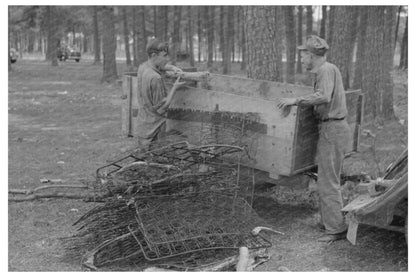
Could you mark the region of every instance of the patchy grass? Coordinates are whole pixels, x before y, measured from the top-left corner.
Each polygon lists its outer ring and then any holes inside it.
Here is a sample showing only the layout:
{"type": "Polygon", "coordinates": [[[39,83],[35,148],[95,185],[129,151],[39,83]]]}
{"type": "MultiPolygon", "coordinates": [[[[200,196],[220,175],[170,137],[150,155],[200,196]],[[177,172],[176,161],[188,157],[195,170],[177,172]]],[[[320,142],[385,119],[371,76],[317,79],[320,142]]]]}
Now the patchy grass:
{"type": "MultiPolygon", "coordinates": [[[[77,183],[81,180],[91,180],[97,168],[106,164],[108,160],[137,145],[136,139],[121,136],[121,84],[100,84],[101,66],[92,65],[92,60],[83,60],[79,63],[68,61],[54,68],[39,60],[20,60],[13,65],[14,71],[9,73],[8,106],[9,124],[8,128],[9,148],[8,188],[34,188],[40,185],[40,178],[61,179],[68,183],[77,183]]],[[[257,271],[277,271],[282,265],[294,271],[407,271],[407,248],[403,234],[370,227],[360,227],[358,234],[358,245],[352,246],[346,241],[336,242],[330,245],[320,244],[314,240],[321,233],[315,228],[318,218],[316,208],[310,203],[278,202],[265,192],[256,197],[253,208],[272,226],[286,235],[272,235],[271,260],[258,268],[257,271]]],[[[69,235],[73,230],[71,224],[82,214],[96,204],[78,200],[57,199],[17,203],[10,201],[8,210],[9,250],[9,271],[82,271],[81,264],[62,261],[62,249],[57,238],[69,235]]],[[[387,122],[381,130],[369,122],[364,127],[380,133],[377,138],[377,153],[383,161],[382,168],[396,157],[407,144],[402,133],[408,130],[397,122],[387,122]]],[[[374,171],[375,167],[371,159],[371,138],[363,137],[360,147],[364,156],[350,158],[345,167],[348,172],[374,171]]],[[[407,87],[407,76],[402,72],[395,72],[395,103],[401,118],[407,118],[407,87]]],[[[243,71],[239,70],[239,64],[235,64],[233,69],[236,74],[243,75],[243,71]]],[[[120,74],[128,69],[120,63],[117,70],[120,74]]],[[[127,265],[123,270],[137,270],[137,266],[127,265]]],[[[121,270],[114,266],[102,270],[121,270]]],[[[205,70],[204,65],[199,65],[199,70],[205,70]]]]}

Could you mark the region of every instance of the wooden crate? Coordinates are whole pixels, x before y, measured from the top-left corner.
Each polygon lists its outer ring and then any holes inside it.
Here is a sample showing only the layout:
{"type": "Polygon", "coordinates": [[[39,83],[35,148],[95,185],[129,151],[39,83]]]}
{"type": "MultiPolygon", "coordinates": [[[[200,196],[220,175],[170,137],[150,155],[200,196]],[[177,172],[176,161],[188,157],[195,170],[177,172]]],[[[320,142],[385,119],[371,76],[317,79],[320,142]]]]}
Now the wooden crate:
{"type": "MultiPolygon", "coordinates": [[[[198,140],[198,132],[195,131],[202,122],[206,123],[222,112],[236,114],[243,114],[250,113],[256,116],[256,122],[250,126],[254,131],[253,142],[250,148],[250,153],[253,158],[250,162],[249,166],[269,173],[271,178],[277,178],[281,175],[288,176],[302,172],[314,166],[314,160],[318,135],[318,125],[312,113],[312,107],[292,107],[288,115],[283,116],[282,111],[276,108],[276,100],[282,97],[297,97],[312,93],[312,87],[294,85],[239,77],[212,74],[210,79],[205,83],[201,83],[196,87],[189,87],[177,91],[171,106],[173,112],[168,112],[168,126],[186,133],[191,143],[198,140]],[[194,134],[189,134],[190,130],[194,131],[194,134]]],[[[137,78],[132,74],[124,75],[123,86],[123,93],[125,100],[123,107],[123,131],[125,135],[135,136],[139,130],[135,129],[137,117],[137,78]]],[[[349,110],[348,122],[354,131],[354,140],[350,147],[351,151],[357,151],[360,126],[362,118],[363,95],[358,91],[347,92],[347,103],[349,110]]]]}

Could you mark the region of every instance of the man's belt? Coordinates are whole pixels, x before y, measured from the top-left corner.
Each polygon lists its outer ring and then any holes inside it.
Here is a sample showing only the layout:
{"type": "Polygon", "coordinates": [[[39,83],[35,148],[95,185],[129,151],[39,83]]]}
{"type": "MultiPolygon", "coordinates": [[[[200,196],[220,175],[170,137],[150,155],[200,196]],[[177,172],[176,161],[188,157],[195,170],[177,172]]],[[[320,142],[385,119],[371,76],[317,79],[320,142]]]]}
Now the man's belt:
{"type": "Polygon", "coordinates": [[[346,118],[344,117],[340,118],[328,118],[320,120],[320,122],[336,121],[344,120],[346,118]]]}

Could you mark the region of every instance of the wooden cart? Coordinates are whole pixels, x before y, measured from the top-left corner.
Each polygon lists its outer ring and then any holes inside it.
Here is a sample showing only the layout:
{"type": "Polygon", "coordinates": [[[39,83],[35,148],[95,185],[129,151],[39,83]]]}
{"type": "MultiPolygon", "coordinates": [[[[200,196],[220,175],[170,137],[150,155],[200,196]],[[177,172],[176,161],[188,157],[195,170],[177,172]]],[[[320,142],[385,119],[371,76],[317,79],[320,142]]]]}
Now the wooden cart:
{"type": "MultiPolygon", "coordinates": [[[[177,91],[168,113],[168,126],[185,133],[204,122],[208,124],[219,117],[228,117],[230,121],[246,120],[251,118],[244,128],[250,128],[255,137],[254,142],[250,149],[251,160],[248,166],[267,173],[271,179],[277,179],[281,176],[291,176],[305,171],[315,166],[314,161],[318,136],[318,124],[314,116],[312,107],[292,107],[287,115],[276,107],[276,100],[283,97],[297,97],[313,93],[312,87],[223,75],[211,74],[207,78],[177,91]]],[[[137,102],[137,78],[135,73],[128,73],[123,76],[122,132],[128,136],[136,136],[140,131],[137,122],[138,109],[137,102]]],[[[349,150],[356,151],[359,143],[360,131],[363,115],[364,96],[360,90],[347,91],[348,121],[353,131],[353,139],[349,150]]],[[[191,144],[198,138],[197,134],[187,134],[191,144]]]]}

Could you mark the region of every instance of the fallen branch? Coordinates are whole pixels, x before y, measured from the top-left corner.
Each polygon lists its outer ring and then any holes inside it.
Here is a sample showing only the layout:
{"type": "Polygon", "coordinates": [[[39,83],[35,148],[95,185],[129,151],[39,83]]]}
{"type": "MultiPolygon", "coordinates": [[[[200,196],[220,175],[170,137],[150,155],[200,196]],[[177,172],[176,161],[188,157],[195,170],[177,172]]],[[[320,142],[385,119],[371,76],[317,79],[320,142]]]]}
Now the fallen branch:
{"type": "Polygon", "coordinates": [[[45,186],[41,186],[34,189],[11,189],[10,188],[9,193],[16,194],[25,194],[27,195],[35,193],[41,190],[43,190],[53,188],[79,188],[86,189],[89,187],[86,185],[43,185],[45,186]]]}
{"type": "MultiPolygon", "coordinates": [[[[250,251],[245,247],[241,247],[240,250],[239,255],[234,255],[223,259],[213,263],[198,267],[197,272],[213,272],[224,271],[231,268],[235,266],[237,271],[253,271],[255,267],[269,260],[269,256],[264,253],[266,249],[261,249],[250,251]]],[[[162,268],[157,266],[153,266],[142,270],[148,272],[165,272],[174,272],[179,270],[162,268]]]]}
{"type": "MultiPolygon", "coordinates": [[[[17,197],[19,198],[9,197],[8,201],[17,202],[30,201],[42,198],[59,198],[80,199],[93,198],[97,195],[90,194],[90,195],[75,193],[53,192],[55,193],[48,193],[34,194],[28,195],[24,197],[17,197]]],[[[100,199],[100,196],[96,197],[100,199]]]]}
{"type": "Polygon", "coordinates": [[[233,266],[238,262],[239,258],[238,254],[234,256],[228,257],[220,261],[210,265],[204,266],[198,269],[198,271],[205,271],[203,272],[210,271],[224,271],[224,270],[233,266]]]}
{"type": "Polygon", "coordinates": [[[144,166],[155,167],[170,170],[174,169],[179,171],[179,168],[173,165],[169,165],[157,163],[151,163],[143,161],[135,161],[137,162],[133,162],[121,168],[115,172],[115,174],[119,174],[132,168],[134,168],[138,166],[144,166]]]}

